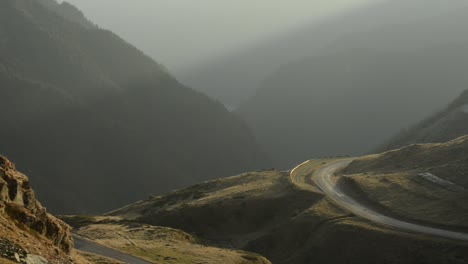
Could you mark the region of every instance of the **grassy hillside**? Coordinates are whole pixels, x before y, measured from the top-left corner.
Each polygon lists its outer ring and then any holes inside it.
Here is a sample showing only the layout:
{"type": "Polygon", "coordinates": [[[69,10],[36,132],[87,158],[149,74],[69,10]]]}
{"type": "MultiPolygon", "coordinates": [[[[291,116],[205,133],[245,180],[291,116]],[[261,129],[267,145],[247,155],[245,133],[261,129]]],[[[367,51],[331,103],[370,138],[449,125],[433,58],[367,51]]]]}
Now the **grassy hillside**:
{"type": "MultiPolygon", "coordinates": [[[[62,264],[90,264],[94,263],[105,264],[115,264],[120,262],[100,256],[79,251],[74,249],[70,227],[62,221],[47,213],[46,209],[36,200],[34,192],[30,187],[29,178],[16,170],[13,164],[4,157],[0,157],[0,226],[0,263],[39,263],[62,264]]],[[[75,217],[63,217],[67,221],[80,228],[74,231],[97,242],[109,247],[158,263],[219,263],[222,259],[223,263],[240,264],[254,263],[263,264],[270,264],[267,260],[257,254],[241,251],[230,250],[206,246],[192,236],[178,230],[119,221],[115,221],[111,218],[75,217]]]]}
{"type": "Polygon", "coordinates": [[[467,232],[468,208],[465,202],[468,198],[468,137],[466,136],[444,144],[433,144],[413,145],[381,154],[368,156],[356,160],[342,173],[349,176],[344,181],[352,194],[378,209],[401,218],[436,226],[467,232]]]}
{"type": "Polygon", "coordinates": [[[63,219],[75,227],[75,232],[81,236],[99,244],[133,255],[154,263],[183,264],[201,263],[212,264],[220,263],[239,264],[269,264],[269,261],[257,254],[248,252],[230,249],[220,248],[204,245],[202,241],[191,235],[176,229],[134,223],[126,221],[122,221],[114,217],[100,217],[64,216],[63,219]]]}
{"type": "Polygon", "coordinates": [[[294,186],[289,179],[289,173],[276,171],[264,171],[243,174],[238,176],[201,183],[186,189],[155,197],[123,208],[110,213],[110,217],[138,223],[167,226],[180,229],[198,236],[212,245],[231,247],[256,252],[266,257],[274,263],[287,264],[318,263],[464,263],[468,258],[465,244],[442,240],[391,230],[362,220],[337,207],[316,190],[307,190],[294,186]]]}
{"type": "Polygon", "coordinates": [[[19,168],[32,177],[39,197],[52,212],[102,212],[146,197],[150,194],[164,192],[215,177],[227,176],[247,170],[269,166],[268,161],[246,124],[219,104],[206,96],[182,85],[160,65],[111,32],[94,27],[84,26],[64,13],[34,0],[8,0],[0,2],[0,111],[9,116],[4,120],[0,134],[0,151],[18,162],[19,168]]]}

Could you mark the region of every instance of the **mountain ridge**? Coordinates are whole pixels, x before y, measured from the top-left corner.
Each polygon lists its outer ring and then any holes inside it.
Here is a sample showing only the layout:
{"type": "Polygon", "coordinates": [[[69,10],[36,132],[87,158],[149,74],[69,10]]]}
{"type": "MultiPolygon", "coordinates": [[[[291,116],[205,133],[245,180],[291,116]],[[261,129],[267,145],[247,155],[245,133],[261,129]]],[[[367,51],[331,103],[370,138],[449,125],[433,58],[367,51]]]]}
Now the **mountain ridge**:
{"type": "Polygon", "coordinates": [[[0,133],[0,148],[3,153],[20,164],[20,170],[33,177],[38,196],[52,212],[68,213],[105,211],[142,198],[152,193],[164,192],[215,177],[232,175],[244,171],[269,166],[268,158],[257,144],[255,138],[245,122],[205,95],[181,84],[160,65],[140,51],[111,32],[97,28],[88,28],[66,19],[33,0],[9,0],[0,2],[0,35],[5,40],[0,47],[1,112],[10,114],[0,133]],[[113,180],[120,184],[107,184],[113,180]]]}
{"type": "MultiPolygon", "coordinates": [[[[262,84],[264,80],[273,74],[283,65],[300,60],[305,57],[311,57],[332,52],[341,44],[349,42],[354,36],[361,41],[379,39],[390,39],[384,35],[377,38],[373,36],[377,31],[388,32],[390,27],[396,28],[402,32],[409,30],[408,25],[415,24],[422,24],[427,20],[432,26],[422,27],[426,30],[417,31],[413,30],[403,38],[392,37],[385,45],[386,48],[394,48],[402,45],[416,47],[423,44],[444,42],[445,38],[433,38],[434,34],[449,35],[453,40],[453,28],[448,27],[447,30],[440,29],[440,25],[463,16],[467,9],[467,4],[459,1],[441,5],[440,1],[433,0],[431,1],[379,1],[361,8],[353,9],[341,14],[310,25],[303,26],[291,32],[255,44],[251,47],[243,49],[225,57],[199,65],[194,69],[186,69],[179,74],[184,83],[188,84],[204,92],[228,105],[237,107],[249,99],[262,84]],[[427,38],[425,42],[414,42],[421,37],[427,38]],[[445,16],[445,21],[436,21],[445,16]],[[428,29],[436,32],[429,33],[428,29]],[[418,8],[425,5],[424,9],[418,8]],[[395,46],[395,42],[400,44],[395,46]]],[[[457,29],[464,23],[460,21],[457,29]]]]}
{"type": "Polygon", "coordinates": [[[378,151],[401,147],[408,144],[425,143],[444,143],[462,136],[468,133],[468,128],[466,125],[466,121],[468,121],[468,89],[454,100],[443,110],[435,113],[422,121],[403,131],[396,135],[383,145],[376,149],[378,151]]]}
{"type": "MultiPolygon", "coordinates": [[[[448,79],[453,90],[462,90],[468,80],[461,69],[468,67],[468,57],[463,56],[453,59],[452,55],[442,58],[431,49],[426,49],[416,52],[380,53],[361,48],[351,51],[328,54],[294,63],[285,66],[265,82],[254,97],[237,111],[254,130],[259,141],[274,160],[275,166],[283,168],[290,167],[295,161],[326,156],[347,155],[359,155],[370,152],[402,129],[425,117],[436,108],[445,104],[442,98],[447,97],[447,92],[439,88],[446,86],[448,79]],[[446,62],[451,62],[452,71],[447,70],[446,62]]],[[[455,54],[462,50],[448,47],[446,53],[455,54]]]]}

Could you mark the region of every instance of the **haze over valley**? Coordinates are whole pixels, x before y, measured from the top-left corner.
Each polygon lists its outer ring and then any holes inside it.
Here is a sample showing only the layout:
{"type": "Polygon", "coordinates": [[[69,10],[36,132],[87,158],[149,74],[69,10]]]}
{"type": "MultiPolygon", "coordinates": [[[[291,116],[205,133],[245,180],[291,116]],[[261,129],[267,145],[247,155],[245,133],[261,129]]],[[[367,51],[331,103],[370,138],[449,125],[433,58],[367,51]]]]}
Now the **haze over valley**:
{"type": "Polygon", "coordinates": [[[3,115],[0,131],[0,263],[45,264],[160,264],[301,264],[320,263],[459,264],[468,263],[468,55],[468,4],[462,0],[338,0],[318,1],[142,0],[68,0],[1,0],[0,5],[0,110],[3,115]]]}

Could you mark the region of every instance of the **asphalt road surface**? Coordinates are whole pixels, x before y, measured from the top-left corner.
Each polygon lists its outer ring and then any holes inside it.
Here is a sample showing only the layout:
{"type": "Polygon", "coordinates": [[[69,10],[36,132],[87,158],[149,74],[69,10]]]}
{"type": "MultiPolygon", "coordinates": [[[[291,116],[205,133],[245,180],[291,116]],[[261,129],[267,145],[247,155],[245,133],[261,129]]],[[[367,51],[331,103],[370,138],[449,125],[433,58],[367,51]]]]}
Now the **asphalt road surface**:
{"type": "MultiPolygon", "coordinates": [[[[429,227],[411,223],[388,217],[370,209],[358,203],[357,201],[350,197],[337,186],[333,180],[334,174],[339,170],[349,165],[353,161],[350,159],[345,159],[341,160],[335,161],[323,166],[314,172],[312,176],[315,183],[324,193],[328,197],[342,207],[356,215],[374,222],[393,227],[401,230],[420,233],[428,235],[457,240],[468,241],[468,234],[429,227]]],[[[294,169],[291,173],[295,174],[291,178],[293,182],[298,179],[303,179],[306,177],[300,177],[296,174],[302,171],[307,171],[304,166],[310,166],[308,162],[305,162],[294,169]]],[[[300,182],[299,185],[308,184],[305,182],[300,182]]]]}
{"type": "Polygon", "coordinates": [[[126,263],[131,264],[152,264],[152,263],[126,254],[97,244],[75,235],[72,237],[74,238],[75,248],[79,250],[110,258],[126,263]]]}

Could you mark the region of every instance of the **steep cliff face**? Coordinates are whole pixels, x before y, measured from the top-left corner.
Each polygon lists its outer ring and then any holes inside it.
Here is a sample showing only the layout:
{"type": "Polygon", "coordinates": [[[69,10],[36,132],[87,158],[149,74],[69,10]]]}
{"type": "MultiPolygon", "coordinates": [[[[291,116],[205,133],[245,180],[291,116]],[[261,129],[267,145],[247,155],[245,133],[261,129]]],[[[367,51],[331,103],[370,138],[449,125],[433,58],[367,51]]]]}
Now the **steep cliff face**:
{"type": "MultiPolygon", "coordinates": [[[[0,222],[2,227],[0,231],[0,238],[5,239],[17,244],[24,245],[32,243],[22,243],[26,240],[35,239],[45,240],[47,244],[51,244],[53,250],[58,252],[69,253],[73,247],[73,244],[69,226],[47,213],[46,209],[36,200],[34,192],[30,186],[28,177],[27,177],[16,170],[14,165],[6,158],[0,156],[0,222]]],[[[38,245],[30,245],[36,247],[40,252],[38,245]]],[[[28,252],[36,250],[32,248],[28,252]]]]}

